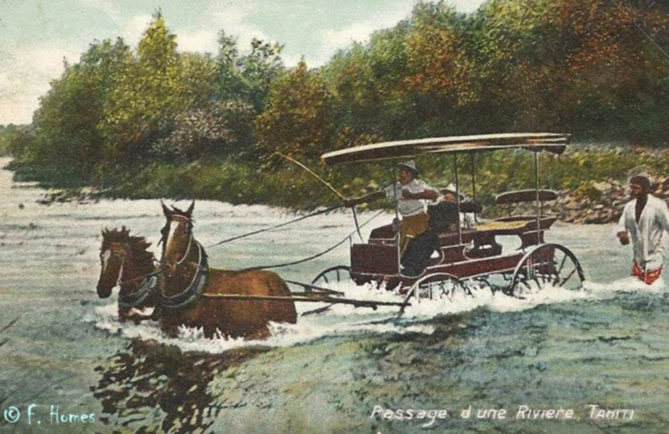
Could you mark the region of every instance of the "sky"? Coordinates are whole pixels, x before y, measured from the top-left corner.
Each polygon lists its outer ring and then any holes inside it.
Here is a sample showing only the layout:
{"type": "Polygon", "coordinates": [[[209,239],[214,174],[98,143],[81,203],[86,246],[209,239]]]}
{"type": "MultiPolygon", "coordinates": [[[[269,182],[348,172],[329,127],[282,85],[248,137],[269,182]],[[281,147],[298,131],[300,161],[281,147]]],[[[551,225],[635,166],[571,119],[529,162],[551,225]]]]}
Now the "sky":
{"type": "MultiPolygon", "coordinates": [[[[92,42],[120,36],[134,49],[156,11],[160,9],[170,30],[177,35],[178,50],[217,53],[217,33],[221,30],[237,38],[239,48],[243,53],[254,37],[283,44],[282,58],[287,66],[295,65],[302,57],[310,68],[325,64],[336,51],[356,42],[365,43],[373,31],[393,26],[409,16],[417,0],[153,0],[0,0],[0,125],[30,123],[33,111],[38,107],[39,97],[48,91],[50,81],[59,78],[63,70],[63,59],[74,64],[92,42]]],[[[446,0],[460,12],[473,12],[484,0],[446,0]]]]}

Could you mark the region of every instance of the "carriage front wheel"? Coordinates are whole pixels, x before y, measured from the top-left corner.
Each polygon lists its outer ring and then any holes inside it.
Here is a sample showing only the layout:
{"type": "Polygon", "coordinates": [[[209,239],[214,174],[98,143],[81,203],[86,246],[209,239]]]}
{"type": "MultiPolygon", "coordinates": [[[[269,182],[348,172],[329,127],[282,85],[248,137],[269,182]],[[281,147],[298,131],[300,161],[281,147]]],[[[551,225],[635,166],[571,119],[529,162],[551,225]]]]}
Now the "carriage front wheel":
{"type": "Polygon", "coordinates": [[[536,246],[525,254],[516,267],[513,273],[510,284],[506,292],[510,295],[522,296],[522,295],[540,290],[546,287],[558,287],[573,290],[581,290],[585,279],[581,265],[575,255],[563,245],[551,243],[536,246]]]}
{"type": "Polygon", "coordinates": [[[333,283],[338,283],[352,280],[351,275],[350,267],[345,265],[338,265],[326,269],[322,271],[313,279],[311,283],[318,286],[330,285],[333,283]]]}
{"type": "Polygon", "coordinates": [[[420,278],[410,286],[406,294],[407,299],[412,297],[417,300],[426,299],[439,299],[446,298],[451,299],[458,293],[468,295],[472,295],[469,288],[461,279],[451,274],[442,272],[438,272],[425,275],[420,278]]]}

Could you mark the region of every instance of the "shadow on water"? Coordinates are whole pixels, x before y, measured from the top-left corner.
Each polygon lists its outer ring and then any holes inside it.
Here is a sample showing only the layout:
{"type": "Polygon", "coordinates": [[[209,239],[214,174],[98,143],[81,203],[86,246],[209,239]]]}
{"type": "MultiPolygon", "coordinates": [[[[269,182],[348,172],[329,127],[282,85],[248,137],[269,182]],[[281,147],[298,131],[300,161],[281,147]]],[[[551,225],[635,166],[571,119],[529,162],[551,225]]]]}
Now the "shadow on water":
{"type": "Polygon", "coordinates": [[[209,383],[218,374],[270,349],[265,347],[250,347],[228,351],[222,354],[183,352],[175,346],[168,346],[152,341],[133,339],[128,345],[126,351],[118,353],[94,369],[102,375],[97,385],[91,388],[94,395],[102,404],[104,413],[100,419],[104,424],[135,428],[137,432],[192,432],[197,429],[204,430],[212,424],[220,408],[212,403],[216,401],[207,391],[209,383]]]}

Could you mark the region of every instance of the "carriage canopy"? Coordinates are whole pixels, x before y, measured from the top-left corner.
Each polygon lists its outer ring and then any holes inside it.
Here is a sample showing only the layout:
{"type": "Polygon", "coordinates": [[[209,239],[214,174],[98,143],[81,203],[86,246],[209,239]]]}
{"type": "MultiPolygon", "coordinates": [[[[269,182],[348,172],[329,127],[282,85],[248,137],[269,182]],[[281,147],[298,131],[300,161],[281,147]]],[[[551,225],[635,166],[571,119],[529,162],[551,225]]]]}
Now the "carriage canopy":
{"type": "Polygon", "coordinates": [[[545,151],[557,154],[562,154],[566,148],[566,144],[571,136],[563,133],[503,133],[497,134],[441,137],[385,142],[354,147],[326,153],[321,156],[322,162],[327,165],[414,157],[427,154],[458,153],[466,153],[521,148],[536,151],[545,151]]]}

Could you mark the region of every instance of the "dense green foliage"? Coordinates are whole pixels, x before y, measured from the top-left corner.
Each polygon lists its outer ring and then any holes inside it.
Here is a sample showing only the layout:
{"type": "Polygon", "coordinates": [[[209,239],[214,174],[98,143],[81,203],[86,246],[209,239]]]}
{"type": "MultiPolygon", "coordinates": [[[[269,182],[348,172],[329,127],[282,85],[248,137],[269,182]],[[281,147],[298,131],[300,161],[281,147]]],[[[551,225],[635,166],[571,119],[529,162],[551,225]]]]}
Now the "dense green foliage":
{"type": "Polygon", "coordinates": [[[0,126],[0,155],[5,155],[8,153],[8,149],[10,141],[10,137],[11,133],[8,132],[8,129],[17,128],[13,125],[8,126],[10,127],[0,126]]]}
{"type": "MultiPolygon", "coordinates": [[[[321,204],[318,200],[304,202],[304,195],[316,186],[312,179],[272,156],[276,150],[315,166],[321,152],[375,141],[457,134],[515,131],[569,131],[581,140],[639,142],[664,146],[669,135],[669,59],[658,46],[669,47],[669,9],[644,0],[488,0],[473,14],[460,14],[443,3],[419,3],[408,18],[392,28],[376,32],[367,44],[356,44],[338,53],[322,68],[311,69],[303,62],[288,70],[282,65],[280,45],[254,40],[246,55],[241,55],[236,40],[221,30],[216,55],[177,52],[178,35],[172,34],[158,12],[134,51],[121,40],[94,42],[75,65],[68,65],[41,101],[30,127],[18,129],[12,125],[0,133],[0,150],[11,153],[21,174],[59,185],[94,185],[122,195],[191,197],[310,206],[321,204]]],[[[559,165],[547,159],[546,185],[556,188],[576,188],[588,177],[623,177],[625,168],[641,163],[658,166],[620,151],[578,152],[561,157],[559,165]]],[[[478,159],[482,197],[506,188],[528,186],[522,172],[532,175],[524,155],[491,155],[478,159]]],[[[388,180],[388,167],[344,168],[325,175],[352,195],[388,180]]],[[[421,161],[426,177],[437,185],[449,182],[451,175],[433,161],[421,161]]]]}

